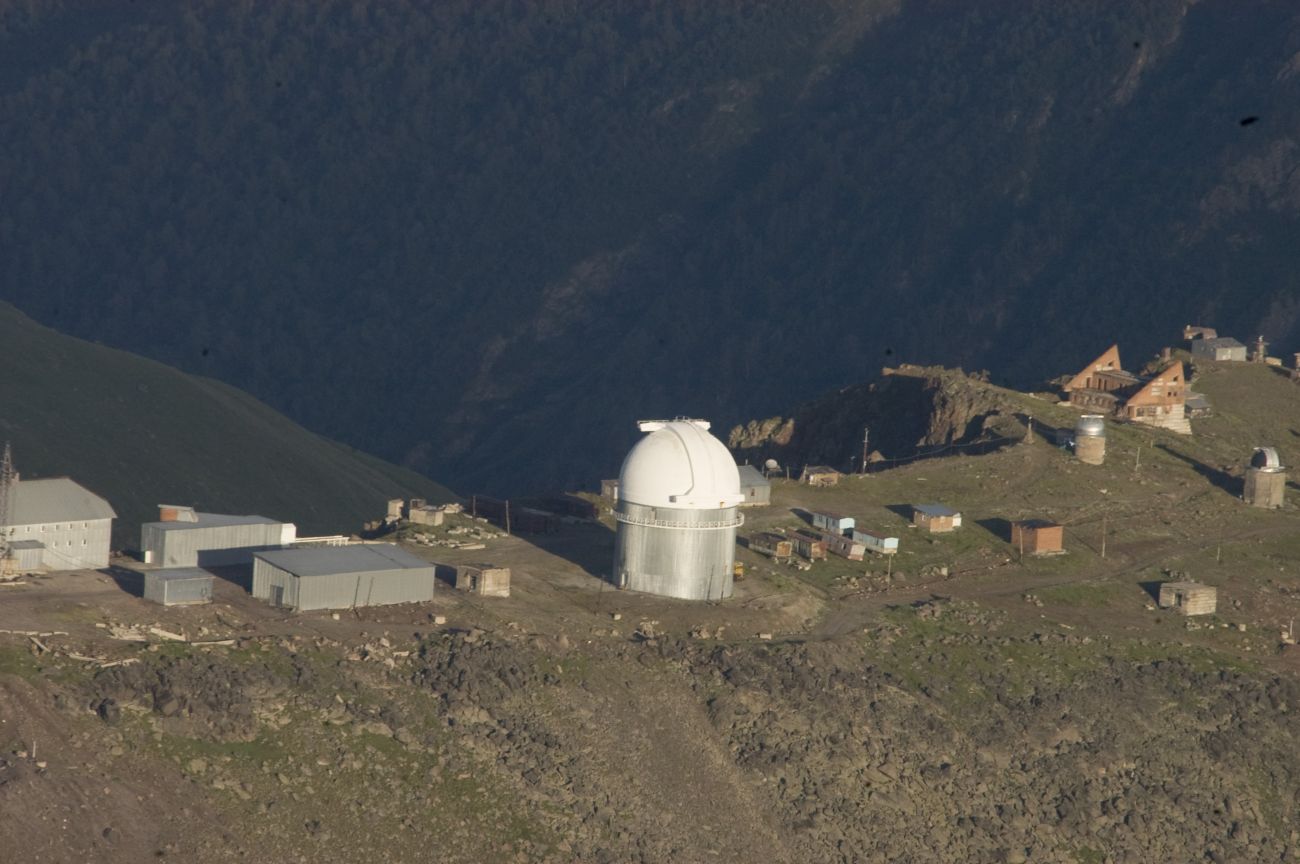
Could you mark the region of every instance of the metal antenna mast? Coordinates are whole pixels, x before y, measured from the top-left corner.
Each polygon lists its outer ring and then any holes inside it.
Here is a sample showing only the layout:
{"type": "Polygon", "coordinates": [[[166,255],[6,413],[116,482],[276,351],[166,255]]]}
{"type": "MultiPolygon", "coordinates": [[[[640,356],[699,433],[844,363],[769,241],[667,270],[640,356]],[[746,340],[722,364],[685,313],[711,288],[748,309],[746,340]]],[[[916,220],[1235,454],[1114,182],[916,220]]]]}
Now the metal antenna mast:
{"type": "Polygon", "coordinates": [[[10,443],[6,441],[0,463],[0,572],[6,572],[10,569],[11,559],[11,550],[10,539],[12,532],[11,519],[12,493],[15,481],[10,443]]]}

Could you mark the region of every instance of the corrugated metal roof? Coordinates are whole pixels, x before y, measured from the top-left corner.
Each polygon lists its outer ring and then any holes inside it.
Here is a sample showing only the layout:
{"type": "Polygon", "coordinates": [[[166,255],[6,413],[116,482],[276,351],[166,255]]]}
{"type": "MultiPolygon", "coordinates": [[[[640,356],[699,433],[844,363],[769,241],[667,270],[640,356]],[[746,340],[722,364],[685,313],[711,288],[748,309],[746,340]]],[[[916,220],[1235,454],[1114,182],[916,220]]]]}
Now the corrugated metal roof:
{"type": "Polygon", "coordinates": [[[939,517],[948,516],[956,516],[960,512],[944,505],[936,504],[918,504],[913,506],[915,510],[926,515],[939,517]]]}
{"type": "Polygon", "coordinates": [[[882,541],[892,539],[898,540],[896,535],[876,531],[870,529],[856,528],[854,533],[872,537],[882,541]]]}
{"type": "Polygon", "coordinates": [[[1198,344],[1211,348],[1245,348],[1246,346],[1234,338],[1230,337],[1217,337],[1215,338],[1207,338],[1200,340],[1198,344]]]}
{"type": "Polygon", "coordinates": [[[64,477],[17,481],[11,491],[10,506],[10,525],[25,525],[97,520],[116,518],[116,513],[107,501],[69,478],[64,477]]]}
{"type": "Polygon", "coordinates": [[[338,547],[313,547],[255,552],[255,556],[298,577],[324,576],[330,574],[423,568],[434,567],[432,563],[403,550],[393,544],[358,544],[338,547]]]}
{"type": "Polygon", "coordinates": [[[167,568],[145,572],[147,578],[168,582],[175,581],[184,581],[204,579],[210,580],[214,578],[213,574],[206,570],[195,567],[178,567],[174,568],[167,568]]]}
{"type": "Polygon", "coordinates": [[[191,530],[204,528],[259,524],[285,524],[277,520],[258,515],[236,515],[205,513],[195,513],[197,521],[180,521],[152,522],[144,524],[166,531],[191,530]]]}
{"type": "Polygon", "coordinates": [[[757,468],[751,465],[742,465],[738,467],[741,486],[770,486],[770,480],[763,475],[757,468]]]}

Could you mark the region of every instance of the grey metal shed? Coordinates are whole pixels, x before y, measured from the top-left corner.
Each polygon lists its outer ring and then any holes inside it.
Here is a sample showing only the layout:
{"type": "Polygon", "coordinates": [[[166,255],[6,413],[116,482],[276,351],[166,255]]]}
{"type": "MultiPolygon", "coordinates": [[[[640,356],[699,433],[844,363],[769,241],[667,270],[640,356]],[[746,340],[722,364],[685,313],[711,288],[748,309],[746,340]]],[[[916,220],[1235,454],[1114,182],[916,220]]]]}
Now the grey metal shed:
{"type": "Polygon", "coordinates": [[[252,595],[276,606],[296,610],[337,609],[429,601],[433,599],[436,566],[392,544],[359,544],[339,547],[314,547],[256,552],[254,556],[252,595]]]}
{"type": "Polygon", "coordinates": [[[738,469],[741,493],[746,497],[740,506],[764,506],[770,504],[771,496],[771,482],[759,469],[751,465],[740,465],[738,469]]]}
{"type": "Polygon", "coordinates": [[[206,604],[212,602],[214,578],[212,574],[199,568],[183,567],[181,568],[169,568],[144,572],[144,599],[166,606],[206,604]]]}

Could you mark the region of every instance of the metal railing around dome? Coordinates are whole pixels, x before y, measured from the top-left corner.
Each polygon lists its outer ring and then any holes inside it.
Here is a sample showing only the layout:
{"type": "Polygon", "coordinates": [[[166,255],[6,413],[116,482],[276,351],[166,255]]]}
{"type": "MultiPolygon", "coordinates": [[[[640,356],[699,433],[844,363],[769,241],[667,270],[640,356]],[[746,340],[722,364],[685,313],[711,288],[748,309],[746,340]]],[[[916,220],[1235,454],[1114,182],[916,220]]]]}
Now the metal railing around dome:
{"type": "Polygon", "coordinates": [[[744,525],[744,515],[739,513],[732,519],[705,521],[690,521],[659,519],[634,515],[615,511],[614,516],[617,521],[627,524],[641,526],[680,529],[721,530],[744,525]]]}

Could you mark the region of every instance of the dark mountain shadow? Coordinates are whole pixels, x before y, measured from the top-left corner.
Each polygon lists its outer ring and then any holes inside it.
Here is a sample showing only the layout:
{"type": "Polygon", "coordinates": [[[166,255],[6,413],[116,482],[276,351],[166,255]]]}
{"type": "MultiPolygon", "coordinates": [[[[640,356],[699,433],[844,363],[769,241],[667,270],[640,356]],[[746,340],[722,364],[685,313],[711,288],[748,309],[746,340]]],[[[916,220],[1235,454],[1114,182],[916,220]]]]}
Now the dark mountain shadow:
{"type": "Polygon", "coordinates": [[[1170,455],[1188,464],[1199,474],[1215,486],[1234,497],[1240,497],[1243,489],[1243,481],[1226,472],[1208,465],[1194,458],[1175,450],[1163,443],[1157,443],[1155,446],[1170,455]]]}

